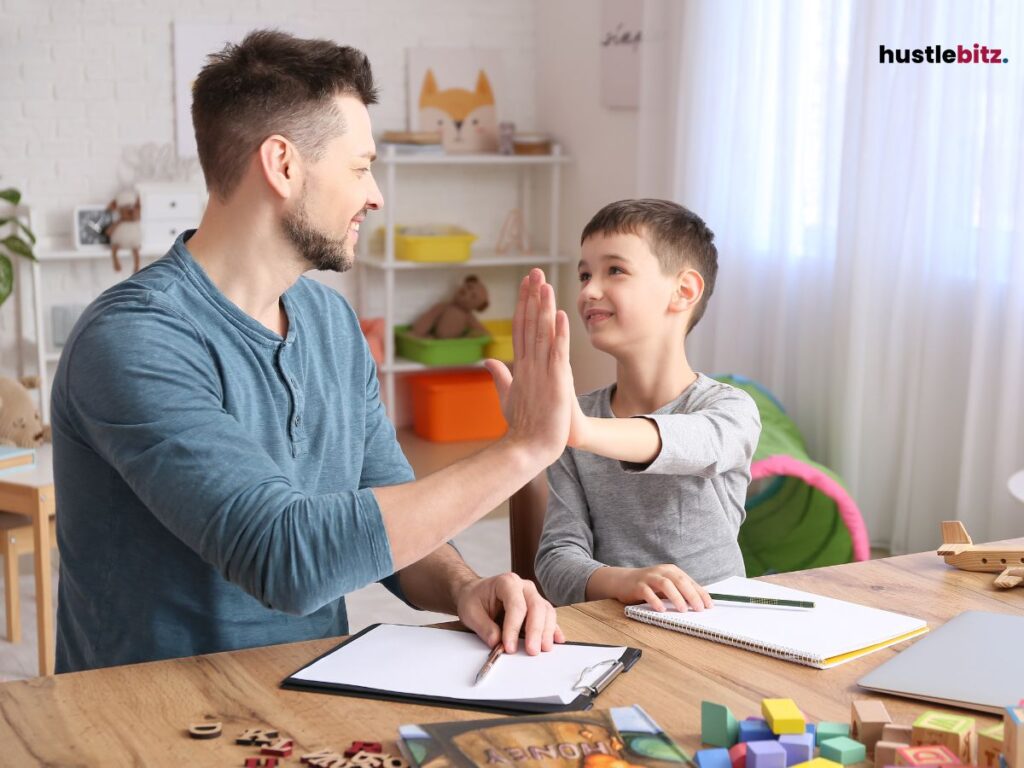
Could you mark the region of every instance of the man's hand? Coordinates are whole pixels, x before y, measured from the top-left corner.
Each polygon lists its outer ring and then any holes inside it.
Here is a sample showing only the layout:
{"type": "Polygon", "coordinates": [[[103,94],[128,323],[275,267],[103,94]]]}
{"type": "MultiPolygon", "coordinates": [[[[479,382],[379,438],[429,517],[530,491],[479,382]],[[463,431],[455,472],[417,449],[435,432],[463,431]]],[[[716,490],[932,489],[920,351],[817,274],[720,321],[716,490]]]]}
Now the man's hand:
{"type": "Polygon", "coordinates": [[[576,400],[569,361],[569,325],[566,313],[556,310],[554,293],[540,269],[533,269],[521,283],[513,323],[514,377],[503,363],[496,360],[485,360],[485,365],[492,375],[502,403],[502,409],[509,426],[506,440],[525,446],[531,454],[541,456],[548,465],[559,457],[567,442],[572,407],[576,400]]]}
{"type": "Polygon", "coordinates": [[[658,612],[666,610],[662,597],[671,601],[676,611],[685,612],[689,609],[700,611],[712,607],[713,603],[706,590],[675,565],[663,564],[645,568],[633,568],[603,567],[594,572],[588,581],[586,594],[588,600],[611,597],[625,604],[648,603],[658,612]]]}
{"type": "Polygon", "coordinates": [[[478,579],[467,584],[460,590],[457,601],[457,610],[460,620],[491,648],[501,641],[507,654],[517,652],[520,630],[525,626],[525,647],[529,656],[551,650],[554,644],[566,641],[564,635],[558,626],[554,607],[540,595],[534,583],[510,572],[497,576],[478,579]],[[495,620],[503,614],[504,619],[500,629],[495,620]]]}

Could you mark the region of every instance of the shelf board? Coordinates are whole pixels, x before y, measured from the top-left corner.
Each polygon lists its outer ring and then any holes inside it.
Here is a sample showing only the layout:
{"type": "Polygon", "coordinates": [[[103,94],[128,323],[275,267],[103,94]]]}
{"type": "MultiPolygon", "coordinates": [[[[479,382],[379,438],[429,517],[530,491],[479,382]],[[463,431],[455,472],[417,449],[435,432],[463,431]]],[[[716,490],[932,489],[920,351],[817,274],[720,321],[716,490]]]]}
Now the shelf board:
{"type": "MultiPolygon", "coordinates": [[[[110,250],[76,250],[72,248],[60,248],[58,249],[38,249],[35,254],[39,262],[60,261],[111,260],[110,250]]],[[[140,257],[144,260],[155,260],[165,255],[171,246],[167,249],[159,252],[151,251],[142,251],[140,257]]],[[[120,250],[119,255],[123,269],[126,262],[130,267],[132,256],[130,251],[120,250]]]]}
{"type": "Polygon", "coordinates": [[[419,362],[396,356],[394,363],[391,365],[384,364],[379,367],[382,373],[401,373],[465,369],[482,368],[484,364],[482,360],[471,363],[452,365],[427,365],[419,362]]]}
{"type": "Polygon", "coordinates": [[[395,260],[389,265],[383,258],[371,256],[359,256],[355,263],[372,269],[385,270],[389,269],[404,270],[467,268],[477,269],[493,267],[551,265],[568,264],[571,260],[569,256],[560,254],[554,256],[543,254],[517,255],[499,255],[492,251],[482,251],[473,254],[468,260],[462,261],[434,262],[422,262],[395,260]]]}
{"type": "Polygon", "coordinates": [[[507,166],[552,165],[567,164],[570,160],[569,156],[561,154],[537,155],[464,154],[424,154],[392,152],[386,146],[384,151],[374,162],[381,165],[452,165],[507,166]]]}

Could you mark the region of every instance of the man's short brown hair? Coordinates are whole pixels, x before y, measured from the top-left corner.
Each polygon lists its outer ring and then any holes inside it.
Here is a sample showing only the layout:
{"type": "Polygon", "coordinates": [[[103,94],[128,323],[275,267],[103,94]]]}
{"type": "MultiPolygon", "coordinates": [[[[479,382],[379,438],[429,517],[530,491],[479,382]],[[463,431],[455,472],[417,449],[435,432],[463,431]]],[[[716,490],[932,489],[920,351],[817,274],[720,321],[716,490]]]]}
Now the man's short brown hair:
{"type": "Polygon", "coordinates": [[[345,131],[345,124],[333,100],[338,95],[354,95],[367,105],[376,103],[377,96],[369,61],[361,51],[326,40],[300,39],[274,29],[250,32],[240,44],[230,44],[218,53],[211,54],[193,85],[192,115],[200,163],[210,192],[222,200],[227,198],[240,182],[250,158],[267,137],[278,133],[293,142],[302,154],[315,161],[321,156],[327,141],[345,131]]]}
{"type": "Polygon", "coordinates": [[[643,238],[659,262],[663,273],[670,275],[688,267],[696,270],[704,279],[704,291],[692,314],[687,332],[693,328],[701,318],[714,289],[717,272],[717,250],[713,242],[714,234],[701,218],[686,208],[672,201],[656,199],[627,199],[608,204],[595,214],[583,230],[581,244],[593,235],[632,234],[643,238]]]}

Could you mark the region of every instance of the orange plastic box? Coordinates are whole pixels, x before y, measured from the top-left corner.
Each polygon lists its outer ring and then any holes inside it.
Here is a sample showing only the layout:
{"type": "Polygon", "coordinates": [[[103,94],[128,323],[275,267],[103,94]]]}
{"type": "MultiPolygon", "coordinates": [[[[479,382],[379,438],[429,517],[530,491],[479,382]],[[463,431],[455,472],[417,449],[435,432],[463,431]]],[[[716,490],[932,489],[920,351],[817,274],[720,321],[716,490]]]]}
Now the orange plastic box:
{"type": "Polygon", "coordinates": [[[492,439],[502,436],[506,431],[507,425],[501,412],[499,398],[491,376],[487,371],[457,371],[440,373],[420,374],[411,377],[414,431],[422,438],[437,442],[492,439]]]}

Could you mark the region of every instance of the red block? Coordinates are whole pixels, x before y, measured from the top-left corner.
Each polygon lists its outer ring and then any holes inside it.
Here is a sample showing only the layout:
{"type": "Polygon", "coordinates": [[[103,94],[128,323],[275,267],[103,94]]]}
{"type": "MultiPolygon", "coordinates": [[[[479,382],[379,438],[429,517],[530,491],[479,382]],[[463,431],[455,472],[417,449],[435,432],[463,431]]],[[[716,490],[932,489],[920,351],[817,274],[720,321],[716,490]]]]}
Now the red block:
{"type": "Polygon", "coordinates": [[[293,749],[293,741],[290,739],[281,739],[275,743],[261,747],[261,754],[284,758],[290,757],[293,749]]]}
{"type": "Polygon", "coordinates": [[[733,768],[746,768],[747,742],[739,742],[729,749],[730,760],[733,768]]]}
{"type": "Polygon", "coordinates": [[[924,766],[960,765],[960,760],[952,751],[943,745],[904,746],[896,751],[898,765],[919,767],[924,766]]]}
{"type": "Polygon", "coordinates": [[[383,752],[381,743],[377,742],[372,742],[354,741],[349,748],[345,750],[344,755],[346,757],[352,757],[361,750],[369,753],[376,753],[378,754],[383,752]]]}

